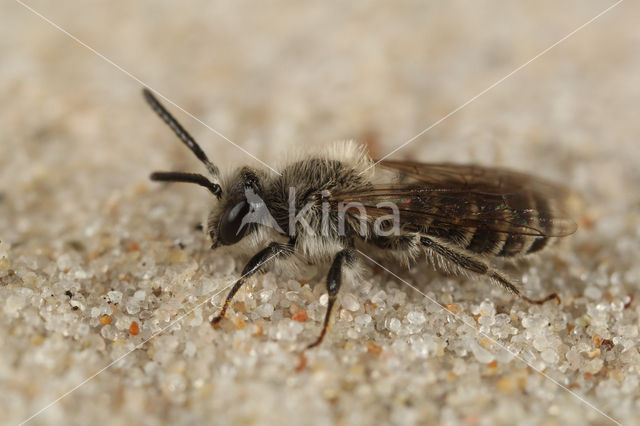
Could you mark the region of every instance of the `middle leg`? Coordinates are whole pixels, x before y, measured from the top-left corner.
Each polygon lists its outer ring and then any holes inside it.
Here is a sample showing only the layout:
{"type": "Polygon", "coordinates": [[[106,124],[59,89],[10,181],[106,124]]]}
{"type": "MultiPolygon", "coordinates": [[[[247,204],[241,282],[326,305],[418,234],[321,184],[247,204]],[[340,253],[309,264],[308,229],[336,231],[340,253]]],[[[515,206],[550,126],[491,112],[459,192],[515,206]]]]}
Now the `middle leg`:
{"type": "Polygon", "coordinates": [[[328,294],[328,304],[322,329],[320,334],[316,341],[308,346],[307,349],[308,349],[318,346],[323,340],[326,334],[331,317],[333,307],[335,303],[341,285],[343,266],[345,265],[350,266],[355,261],[354,250],[352,249],[343,249],[335,255],[334,259],[328,274],[326,283],[328,294]]]}

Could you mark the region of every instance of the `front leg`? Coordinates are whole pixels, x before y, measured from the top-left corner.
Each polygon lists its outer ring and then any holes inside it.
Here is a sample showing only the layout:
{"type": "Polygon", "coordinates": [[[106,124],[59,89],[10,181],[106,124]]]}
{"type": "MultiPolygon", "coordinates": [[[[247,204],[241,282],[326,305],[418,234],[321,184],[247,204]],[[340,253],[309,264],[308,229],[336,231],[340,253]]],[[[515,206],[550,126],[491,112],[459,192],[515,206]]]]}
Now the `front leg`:
{"type": "Polygon", "coordinates": [[[224,317],[227,310],[233,298],[237,292],[245,282],[245,280],[257,272],[272,258],[287,256],[293,253],[293,241],[285,244],[274,242],[267,247],[259,252],[249,260],[244,268],[240,279],[238,279],[227,296],[220,313],[217,317],[213,318],[211,322],[212,326],[216,326],[224,317]]]}
{"type": "Polygon", "coordinates": [[[353,249],[344,249],[336,254],[328,274],[326,283],[328,294],[328,304],[324,322],[320,335],[316,341],[308,346],[307,349],[309,349],[319,345],[322,341],[327,331],[331,316],[333,307],[335,303],[341,285],[342,271],[343,266],[346,262],[347,266],[353,263],[355,259],[353,249]]]}

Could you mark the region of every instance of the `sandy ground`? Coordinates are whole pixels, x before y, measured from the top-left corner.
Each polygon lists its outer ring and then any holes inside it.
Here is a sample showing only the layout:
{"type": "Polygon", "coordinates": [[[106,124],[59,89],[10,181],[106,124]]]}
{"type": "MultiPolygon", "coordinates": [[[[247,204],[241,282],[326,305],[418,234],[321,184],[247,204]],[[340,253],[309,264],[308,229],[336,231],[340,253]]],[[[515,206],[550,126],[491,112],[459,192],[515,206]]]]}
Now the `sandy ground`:
{"type": "MultiPolygon", "coordinates": [[[[121,67],[108,63],[14,1],[0,5],[0,91],[3,101],[0,130],[0,424],[123,424],[584,424],[635,423],[640,413],[639,381],[640,181],[639,170],[640,34],[637,29],[638,3],[627,0],[488,91],[483,91],[613,4],[607,1],[451,2],[270,3],[228,2],[28,2],[31,6],[121,67]],[[396,277],[371,264],[359,281],[345,285],[334,325],[323,345],[301,357],[300,350],[317,336],[325,308],[323,268],[307,281],[270,272],[253,280],[240,292],[223,328],[213,331],[207,320],[218,311],[226,287],[239,275],[244,257],[209,249],[205,237],[193,228],[206,214],[212,198],[199,188],[157,185],[146,180],[151,170],[203,170],[145,105],[139,92],[144,82],[265,163],[275,167],[284,153],[347,138],[364,141],[374,155],[383,156],[482,92],[481,96],[394,154],[394,158],[507,166],[563,182],[582,193],[586,204],[576,219],[581,227],[562,249],[509,267],[531,297],[557,291],[563,303],[531,306],[482,280],[447,276],[422,263],[396,277]],[[450,306],[454,316],[428,298],[450,306]]],[[[172,105],[171,109],[223,169],[257,161],[172,105]]]]}

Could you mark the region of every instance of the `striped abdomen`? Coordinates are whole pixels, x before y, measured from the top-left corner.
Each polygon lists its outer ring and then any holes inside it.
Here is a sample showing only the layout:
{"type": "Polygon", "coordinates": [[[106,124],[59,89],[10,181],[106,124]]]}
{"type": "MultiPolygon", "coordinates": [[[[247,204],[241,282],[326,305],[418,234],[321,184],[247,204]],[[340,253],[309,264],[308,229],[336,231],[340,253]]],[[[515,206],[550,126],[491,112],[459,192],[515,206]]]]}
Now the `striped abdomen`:
{"type": "Polygon", "coordinates": [[[555,220],[554,207],[546,197],[530,192],[489,197],[485,194],[480,197],[474,197],[472,193],[464,203],[455,197],[450,200],[440,197],[439,202],[446,201],[438,207],[437,215],[445,219],[431,221],[425,229],[426,234],[442,238],[476,254],[510,257],[525,255],[537,252],[547,247],[566,231],[560,222],[555,220]]]}

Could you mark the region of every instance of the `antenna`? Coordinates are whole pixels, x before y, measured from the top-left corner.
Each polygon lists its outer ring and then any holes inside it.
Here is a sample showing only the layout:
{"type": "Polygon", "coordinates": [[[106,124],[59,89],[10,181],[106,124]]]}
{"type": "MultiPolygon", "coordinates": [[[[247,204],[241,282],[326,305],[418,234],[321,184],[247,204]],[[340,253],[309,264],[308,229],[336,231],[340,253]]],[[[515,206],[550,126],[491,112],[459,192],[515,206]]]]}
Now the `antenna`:
{"type": "Polygon", "coordinates": [[[204,176],[200,174],[180,172],[155,172],[150,175],[150,179],[154,181],[174,182],[193,183],[197,184],[206,188],[219,199],[220,199],[222,191],[220,185],[214,183],[210,181],[204,176]]]}
{"type": "Polygon", "coordinates": [[[207,168],[209,172],[213,177],[217,177],[219,173],[218,168],[211,162],[198,144],[194,139],[182,126],[166,109],[158,100],[148,88],[143,88],[143,94],[147,102],[156,113],[171,129],[178,137],[195,155],[207,168]]]}

